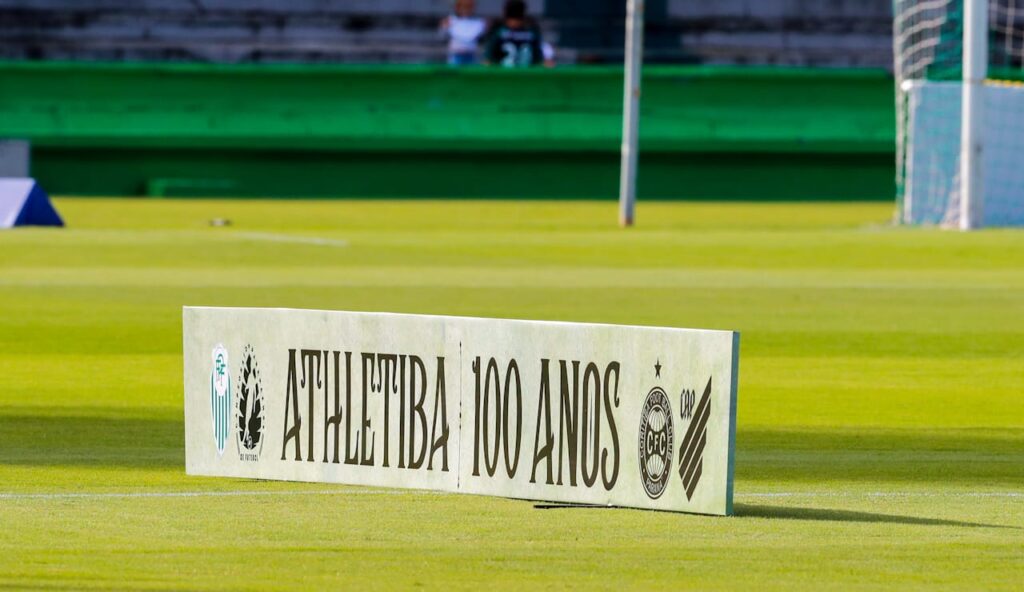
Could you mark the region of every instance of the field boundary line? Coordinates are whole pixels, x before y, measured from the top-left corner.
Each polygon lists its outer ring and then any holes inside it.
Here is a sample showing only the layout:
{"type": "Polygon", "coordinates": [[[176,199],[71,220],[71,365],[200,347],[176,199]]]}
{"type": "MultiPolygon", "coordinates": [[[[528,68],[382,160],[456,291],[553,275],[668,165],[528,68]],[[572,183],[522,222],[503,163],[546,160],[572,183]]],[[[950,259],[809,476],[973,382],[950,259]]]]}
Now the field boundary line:
{"type": "MultiPolygon", "coordinates": [[[[73,492],[27,493],[0,492],[0,501],[35,500],[114,499],[176,498],[267,496],[310,496],[323,495],[356,496],[421,495],[446,495],[447,492],[424,490],[394,489],[347,489],[337,490],[284,491],[231,490],[225,491],[102,492],[90,493],[73,492]]],[[[736,493],[735,499],[810,498],[903,498],[926,497],[953,498],[993,498],[1024,499],[1024,492],[1005,491],[1003,492],[764,492],[736,493]]]]}
{"type": "Polygon", "coordinates": [[[810,497],[823,498],[873,498],[878,497],[883,498],[908,497],[965,497],[984,498],[988,497],[995,498],[1024,498],[1024,492],[1017,492],[1010,491],[1006,492],[767,492],[737,493],[734,497],[763,498],[810,497]]]}
{"type": "Polygon", "coordinates": [[[320,490],[298,491],[262,491],[246,490],[224,491],[177,491],[155,492],[107,492],[85,493],[66,492],[58,493],[0,493],[0,500],[26,500],[37,499],[46,500],[69,499],[109,499],[132,498],[180,498],[213,497],[268,496],[302,496],[325,495],[353,495],[357,496],[388,495],[441,495],[446,492],[439,492],[423,490],[376,489],[368,490],[320,490]]]}
{"type": "Polygon", "coordinates": [[[329,246],[343,248],[349,246],[349,242],[342,239],[334,239],[296,235],[262,232],[236,232],[232,234],[234,236],[249,240],[299,244],[305,244],[321,246],[329,246]]]}

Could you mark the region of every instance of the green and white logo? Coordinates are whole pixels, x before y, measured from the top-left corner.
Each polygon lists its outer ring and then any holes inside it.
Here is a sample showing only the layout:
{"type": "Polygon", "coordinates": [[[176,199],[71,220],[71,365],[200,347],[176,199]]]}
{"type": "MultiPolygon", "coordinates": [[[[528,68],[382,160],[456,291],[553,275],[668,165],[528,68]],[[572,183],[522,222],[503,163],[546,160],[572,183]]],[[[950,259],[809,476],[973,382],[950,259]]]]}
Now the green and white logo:
{"type": "Polygon", "coordinates": [[[229,436],[232,416],[231,393],[231,384],[228,363],[228,353],[222,344],[217,344],[212,351],[213,369],[211,375],[211,411],[213,431],[219,457],[223,453],[229,436]]]}

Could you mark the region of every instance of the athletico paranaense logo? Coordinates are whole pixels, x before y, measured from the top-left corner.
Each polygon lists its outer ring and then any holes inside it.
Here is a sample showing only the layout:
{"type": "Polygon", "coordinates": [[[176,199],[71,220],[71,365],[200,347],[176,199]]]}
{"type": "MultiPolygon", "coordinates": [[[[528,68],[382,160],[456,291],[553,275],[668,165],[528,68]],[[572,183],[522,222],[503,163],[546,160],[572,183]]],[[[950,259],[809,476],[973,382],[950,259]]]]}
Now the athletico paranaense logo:
{"type": "Polygon", "coordinates": [[[264,417],[264,406],[263,391],[260,374],[254,351],[251,345],[246,345],[239,371],[238,394],[235,408],[234,421],[239,451],[240,460],[249,461],[258,461],[263,441],[264,417]]]}
{"type": "MultiPolygon", "coordinates": [[[[655,386],[648,394],[642,409],[639,436],[639,455],[642,480],[645,491],[651,499],[657,499],[663,494],[667,486],[672,465],[673,443],[673,417],[668,397],[663,389],[655,386]]],[[[660,375],[660,362],[656,367],[660,375]]]]}
{"type": "MultiPolygon", "coordinates": [[[[707,441],[707,424],[710,417],[710,408],[711,378],[710,377],[707,385],[694,412],[680,449],[680,463],[679,472],[688,500],[691,499],[702,474],[702,455],[707,441]]],[[[692,391],[689,391],[690,397],[689,402],[692,407],[692,391]]],[[[688,414],[683,410],[684,415],[688,414]]]]}
{"type": "Polygon", "coordinates": [[[231,384],[228,365],[228,353],[222,344],[217,344],[212,351],[212,360],[213,366],[211,374],[211,411],[213,432],[218,456],[223,454],[229,433],[231,420],[231,384]]]}

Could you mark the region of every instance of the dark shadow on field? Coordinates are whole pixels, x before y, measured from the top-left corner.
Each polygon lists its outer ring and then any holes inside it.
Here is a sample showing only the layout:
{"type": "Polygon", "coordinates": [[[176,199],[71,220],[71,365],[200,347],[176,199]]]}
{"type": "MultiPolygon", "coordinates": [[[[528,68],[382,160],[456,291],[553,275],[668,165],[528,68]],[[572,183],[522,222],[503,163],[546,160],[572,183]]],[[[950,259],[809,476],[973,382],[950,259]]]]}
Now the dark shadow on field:
{"type": "Polygon", "coordinates": [[[869,523],[886,523],[910,525],[965,527],[980,528],[997,528],[1020,529],[1014,526],[908,516],[834,509],[742,504],[735,504],[734,509],[735,516],[740,517],[808,521],[869,523]]]}
{"type": "MultiPolygon", "coordinates": [[[[932,526],[947,526],[960,527],[1021,529],[1015,526],[981,523],[856,511],[819,508],[741,504],[734,504],[734,516],[742,518],[758,518],[809,521],[866,523],[883,523],[932,526]]],[[[573,503],[535,503],[533,508],[541,510],[589,509],[593,510],[608,509],[633,510],[633,508],[621,508],[613,506],[573,503]]]]}
{"type": "Polygon", "coordinates": [[[183,418],[169,419],[125,417],[124,410],[109,408],[90,408],[87,415],[63,415],[59,416],[22,414],[6,415],[0,409],[0,465],[65,466],[106,466],[128,468],[184,467],[184,441],[183,418]]]}
{"type": "MultiPolygon", "coordinates": [[[[737,436],[736,480],[749,490],[759,483],[776,484],[781,482],[831,484],[876,482],[926,484],[938,486],[962,485],[1017,488],[1024,480],[1024,429],[984,429],[936,430],[839,428],[817,429],[782,428],[747,430],[741,428],[737,436]]],[[[55,408],[0,407],[0,465],[64,465],[157,468],[184,466],[184,417],[173,411],[164,416],[137,416],[138,410],[114,407],[87,407],[59,409],[62,415],[53,415],[55,408]]]]}
{"type": "Polygon", "coordinates": [[[777,483],[786,481],[801,482],[899,482],[920,484],[929,483],[945,486],[959,484],[1018,487],[1024,480],[1024,429],[980,429],[778,428],[746,430],[741,428],[737,435],[736,480],[749,485],[756,482],[777,483]]]}

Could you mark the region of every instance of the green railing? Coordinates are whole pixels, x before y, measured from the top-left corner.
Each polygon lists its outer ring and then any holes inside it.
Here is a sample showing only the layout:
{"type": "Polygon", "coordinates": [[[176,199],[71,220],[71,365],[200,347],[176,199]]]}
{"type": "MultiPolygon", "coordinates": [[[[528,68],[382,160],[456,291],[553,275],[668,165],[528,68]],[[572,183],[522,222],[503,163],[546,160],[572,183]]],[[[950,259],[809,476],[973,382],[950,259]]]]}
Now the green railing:
{"type": "MultiPolygon", "coordinates": [[[[176,64],[0,63],[0,137],[29,138],[33,145],[33,172],[55,193],[95,194],[452,197],[609,197],[615,194],[621,125],[621,69],[597,67],[517,71],[416,66],[231,66],[176,64]]],[[[641,139],[640,197],[656,198],[825,199],[891,199],[894,122],[891,78],[883,72],[798,69],[651,67],[645,71],[641,139]]]]}

